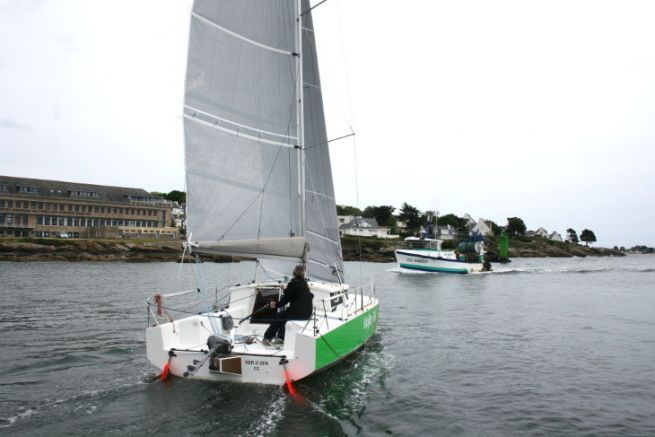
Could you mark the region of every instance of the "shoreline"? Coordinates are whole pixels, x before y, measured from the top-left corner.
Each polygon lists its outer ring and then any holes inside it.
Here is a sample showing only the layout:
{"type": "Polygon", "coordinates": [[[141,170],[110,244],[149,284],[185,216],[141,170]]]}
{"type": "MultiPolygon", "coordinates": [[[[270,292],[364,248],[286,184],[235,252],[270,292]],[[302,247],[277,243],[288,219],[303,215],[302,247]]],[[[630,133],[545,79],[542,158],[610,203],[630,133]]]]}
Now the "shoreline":
{"type": "MultiPolygon", "coordinates": [[[[24,238],[10,238],[0,241],[0,261],[21,262],[39,261],[102,262],[129,262],[134,263],[157,262],[180,262],[183,252],[182,242],[178,240],[108,240],[86,239],[24,238]]],[[[594,248],[542,239],[517,238],[510,240],[509,258],[611,256],[624,256],[627,254],[616,249],[594,248]]],[[[394,249],[400,244],[400,240],[386,240],[371,238],[360,238],[346,236],[341,238],[344,261],[395,262],[394,249]]],[[[235,257],[214,255],[201,255],[201,262],[238,262],[247,259],[235,257]]],[[[492,262],[498,262],[497,249],[498,245],[496,237],[488,237],[486,243],[487,251],[492,262]]],[[[186,262],[195,260],[187,254],[184,258],[186,262]]]]}

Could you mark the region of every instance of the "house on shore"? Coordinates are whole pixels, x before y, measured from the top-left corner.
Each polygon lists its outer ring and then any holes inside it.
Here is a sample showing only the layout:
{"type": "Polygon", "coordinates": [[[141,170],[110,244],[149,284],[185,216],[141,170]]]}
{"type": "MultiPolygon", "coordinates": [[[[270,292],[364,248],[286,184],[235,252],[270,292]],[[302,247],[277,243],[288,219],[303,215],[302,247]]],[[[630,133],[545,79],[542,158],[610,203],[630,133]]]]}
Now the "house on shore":
{"type": "Polygon", "coordinates": [[[549,239],[553,241],[557,241],[562,242],[563,240],[561,236],[558,232],[554,231],[550,234],[549,239]]]}
{"type": "Polygon", "coordinates": [[[348,222],[340,225],[339,230],[341,235],[347,235],[369,237],[373,237],[387,239],[399,238],[399,236],[391,234],[389,228],[379,226],[375,218],[370,218],[354,217],[348,222]]]}
{"type": "Polygon", "coordinates": [[[443,240],[454,240],[457,236],[457,232],[456,228],[450,225],[444,226],[437,226],[435,233],[435,238],[443,240]]]}
{"type": "Polygon", "coordinates": [[[471,227],[469,232],[472,234],[478,234],[484,236],[488,236],[493,235],[493,231],[492,231],[491,227],[484,219],[480,218],[477,223],[476,223],[471,227]]]}

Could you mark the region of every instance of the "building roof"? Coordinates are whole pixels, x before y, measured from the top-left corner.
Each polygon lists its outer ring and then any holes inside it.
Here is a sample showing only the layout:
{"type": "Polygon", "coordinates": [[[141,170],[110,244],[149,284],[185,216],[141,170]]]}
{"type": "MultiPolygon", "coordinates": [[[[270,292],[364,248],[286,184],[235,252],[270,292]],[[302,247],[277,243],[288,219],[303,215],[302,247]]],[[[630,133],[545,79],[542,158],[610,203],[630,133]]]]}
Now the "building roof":
{"type": "Polygon", "coordinates": [[[146,202],[159,203],[164,200],[154,196],[145,190],[140,188],[119,187],[60,181],[37,179],[16,177],[0,175],[0,194],[8,194],[28,196],[33,195],[40,198],[47,197],[59,199],[63,198],[89,201],[112,202],[146,202]]]}
{"type": "Polygon", "coordinates": [[[355,217],[350,221],[341,225],[339,229],[378,229],[380,228],[375,218],[369,218],[355,217]]]}

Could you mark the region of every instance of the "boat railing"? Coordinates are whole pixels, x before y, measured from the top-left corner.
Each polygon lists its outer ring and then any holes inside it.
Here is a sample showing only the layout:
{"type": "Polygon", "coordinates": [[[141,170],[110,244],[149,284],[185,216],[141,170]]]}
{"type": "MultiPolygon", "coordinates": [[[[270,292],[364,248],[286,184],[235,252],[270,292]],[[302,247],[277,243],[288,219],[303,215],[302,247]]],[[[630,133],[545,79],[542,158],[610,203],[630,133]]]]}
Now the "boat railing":
{"type": "Polygon", "coordinates": [[[153,326],[152,322],[154,321],[154,325],[171,322],[180,318],[209,312],[210,311],[217,312],[229,304],[229,294],[221,294],[220,292],[228,288],[227,286],[220,289],[216,289],[212,298],[202,293],[200,289],[192,289],[168,293],[158,293],[148,298],[146,302],[147,306],[148,326],[153,326]],[[196,299],[189,299],[190,295],[196,299]],[[184,297],[184,301],[180,300],[184,297]]]}
{"type": "Polygon", "coordinates": [[[314,321],[315,333],[323,324],[329,329],[329,319],[346,320],[363,312],[374,304],[375,288],[375,283],[371,280],[370,283],[355,287],[350,288],[341,292],[319,300],[315,302],[314,321]],[[339,308],[333,309],[332,304],[337,299],[341,300],[339,308]]]}

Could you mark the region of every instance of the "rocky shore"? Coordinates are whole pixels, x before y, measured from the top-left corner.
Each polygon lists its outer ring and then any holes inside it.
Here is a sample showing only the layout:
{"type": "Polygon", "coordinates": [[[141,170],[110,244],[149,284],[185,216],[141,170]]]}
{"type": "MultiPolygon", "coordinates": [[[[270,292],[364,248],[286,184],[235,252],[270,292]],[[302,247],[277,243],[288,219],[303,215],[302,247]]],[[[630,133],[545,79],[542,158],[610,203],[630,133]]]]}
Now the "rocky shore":
{"type": "MultiPolygon", "coordinates": [[[[180,241],[98,240],[74,239],[23,239],[0,240],[0,261],[111,261],[134,262],[163,262],[167,261],[180,262],[183,252],[182,244],[180,241]]],[[[203,256],[202,261],[221,262],[240,261],[231,257],[221,256],[203,256]]],[[[193,260],[186,254],[184,262],[193,260]]]]}
{"type": "MultiPolygon", "coordinates": [[[[562,242],[553,241],[541,238],[526,238],[520,237],[510,239],[509,250],[509,258],[530,257],[575,257],[598,256],[625,256],[625,253],[619,250],[603,248],[594,248],[562,242]]],[[[346,261],[355,261],[394,262],[394,249],[401,243],[397,240],[384,240],[365,238],[360,238],[346,236],[342,238],[343,256],[346,261]]],[[[492,262],[498,261],[498,242],[497,237],[488,237],[484,243],[492,262]]]]}
{"type": "MultiPolygon", "coordinates": [[[[73,239],[34,239],[25,238],[0,240],[0,261],[111,261],[134,262],[179,262],[183,253],[181,241],[97,240],[73,239]]],[[[509,258],[525,257],[624,256],[624,252],[614,249],[594,248],[537,238],[514,238],[510,240],[509,258]]],[[[342,240],[343,254],[346,261],[394,262],[394,249],[401,243],[397,240],[386,240],[371,238],[360,238],[345,236],[342,240]]],[[[485,243],[492,261],[497,261],[497,251],[498,243],[496,237],[489,237],[485,243]]],[[[226,256],[211,256],[203,255],[200,260],[208,262],[234,262],[242,259],[226,256]]],[[[190,257],[186,254],[185,261],[191,261],[190,257]]]]}

